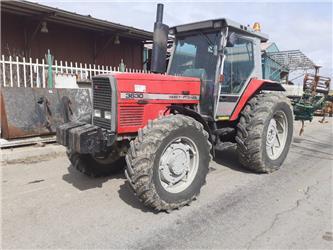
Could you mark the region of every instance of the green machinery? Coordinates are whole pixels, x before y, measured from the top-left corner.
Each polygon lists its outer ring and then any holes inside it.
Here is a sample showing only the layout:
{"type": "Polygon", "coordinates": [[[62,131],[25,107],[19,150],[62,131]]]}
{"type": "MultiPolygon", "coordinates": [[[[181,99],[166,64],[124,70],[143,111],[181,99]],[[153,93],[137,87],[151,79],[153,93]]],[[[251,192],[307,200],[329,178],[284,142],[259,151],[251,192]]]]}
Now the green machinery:
{"type": "MultiPolygon", "coordinates": [[[[324,108],[326,101],[329,101],[329,95],[331,78],[327,77],[319,76],[318,74],[319,70],[319,66],[315,66],[315,74],[305,74],[303,85],[303,93],[301,97],[296,97],[290,96],[294,109],[295,120],[300,120],[302,123],[302,127],[300,131],[300,136],[304,130],[304,121],[312,121],[314,113],[318,110],[324,108]]],[[[323,122],[325,118],[326,112],[323,112],[323,118],[321,122],[323,122]]]]}
{"type": "MultiPolygon", "coordinates": [[[[304,130],[304,121],[312,121],[315,112],[324,108],[326,101],[330,101],[331,97],[329,95],[331,79],[328,77],[318,76],[320,66],[315,65],[308,57],[299,50],[279,51],[275,45],[275,50],[268,51],[264,52],[263,59],[263,69],[267,74],[266,78],[272,79],[272,80],[284,82],[287,84],[289,83],[288,75],[292,72],[314,70],[314,74],[307,73],[304,75],[303,86],[303,93],[296,95],[288,95],[294,108],[295,121],[302,121],[302,127],[300,131],[300,136],[304,130]]],[[[325,120],[325,112],[322,112],[324,115],[322,122],[325,120]]],[[[304,73],[300,75],[303,76],[304,73]]]]}

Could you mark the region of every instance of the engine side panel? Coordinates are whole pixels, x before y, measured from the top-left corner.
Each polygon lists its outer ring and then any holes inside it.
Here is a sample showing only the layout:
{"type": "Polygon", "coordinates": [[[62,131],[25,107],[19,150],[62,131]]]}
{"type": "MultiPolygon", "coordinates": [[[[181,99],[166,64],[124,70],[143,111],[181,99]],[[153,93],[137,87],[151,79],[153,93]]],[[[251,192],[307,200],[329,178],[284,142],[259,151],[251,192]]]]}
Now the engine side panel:
{"type": "Polygon", "coordinates": [[[117,84],[117,111],[117,134],[123,134],[137,132],[139,128],[143,127],[147,124],[148,120],[152,120],[164,114],[170,104],[198,104],[200,99],[200,80],[196,78],[170,76],[166,75],[150,74],[123,74],[114,74],[117,84]]]}

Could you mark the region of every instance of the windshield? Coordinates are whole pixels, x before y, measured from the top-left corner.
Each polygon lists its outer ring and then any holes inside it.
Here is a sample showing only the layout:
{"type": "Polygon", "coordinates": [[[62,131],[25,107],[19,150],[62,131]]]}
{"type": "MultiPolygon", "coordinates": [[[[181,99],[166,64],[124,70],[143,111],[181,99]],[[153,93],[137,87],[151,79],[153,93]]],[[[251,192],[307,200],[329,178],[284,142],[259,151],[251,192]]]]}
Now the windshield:
{"type": "Polygon", "coordinates": [[[213,100],[215,89],[215,81],[218,56],[218,50],[220,38],[220,32],[215,32],[213,33],[198,33],[194,35],[177,37],[173,56],[169,66],[169,74],[172,75],[196,77],[201,79],[201,90],[200,113],[206,115],[213,115],[213,100]]]}
{"type": "Polygon", "coordinates": [[[170,63],[169,72],[170,75],[190,76],[202,78],[202,80],[206,80],[215,82],[215,75],[217,60],[217,50],[219,42],[219,32],[215,32],[213,33],[198,33],[194,35],[188,36],[183,36],[177,37],[175,50],[172,59],[170,63]]]}

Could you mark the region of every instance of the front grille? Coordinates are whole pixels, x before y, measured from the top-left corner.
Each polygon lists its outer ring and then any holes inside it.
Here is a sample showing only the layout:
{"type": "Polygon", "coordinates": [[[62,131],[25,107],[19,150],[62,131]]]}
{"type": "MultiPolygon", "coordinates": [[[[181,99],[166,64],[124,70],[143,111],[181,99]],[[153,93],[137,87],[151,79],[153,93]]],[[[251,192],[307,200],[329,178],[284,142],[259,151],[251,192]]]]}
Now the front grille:
{"type": "Polygon", "coordinates": [[[143,124],[143,119],[144,107],[142,106],[120,106],[119,114],[120,116],[120,126],[142,126],[143,124]]]}
{"type": "Polygon", "coordinates": [[[111,126],[111,121],[107,119],[98,117],[93,117],[93,124],[102,128],[104,128],[110,130],[111,126]]]}
{"type": "Polygon", "coordinates": [[[111,120],[110,120],[103,118],[104,114],[104,111],[109,111],[113,112],[111,109],[112,96],[112,92],[109,78],[93,78],[93,109],[96,109],[101,110],[102,116],[103,117],[93,117],[93,124],[102,128],[104,128],[110,130],[111,128],[111,120]]]}

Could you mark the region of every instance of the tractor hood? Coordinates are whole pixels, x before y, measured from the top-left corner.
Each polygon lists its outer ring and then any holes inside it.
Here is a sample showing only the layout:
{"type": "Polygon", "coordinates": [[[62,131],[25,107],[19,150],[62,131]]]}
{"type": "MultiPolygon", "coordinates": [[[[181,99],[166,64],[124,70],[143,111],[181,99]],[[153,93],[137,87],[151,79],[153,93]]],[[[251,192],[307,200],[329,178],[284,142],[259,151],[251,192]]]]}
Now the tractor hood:
{"type": "Polygon", "coordinates": [[[169,102],[174,100],[175,102],[198,103],[200,96],[200,79],[191,77],[186,77],[156,74],[132,73],[116,73],[112,75],[116,80],[118,96],[118,102],[131,102],[140,99],[150,102],[161,102],[159,103],[169,102]]]}

